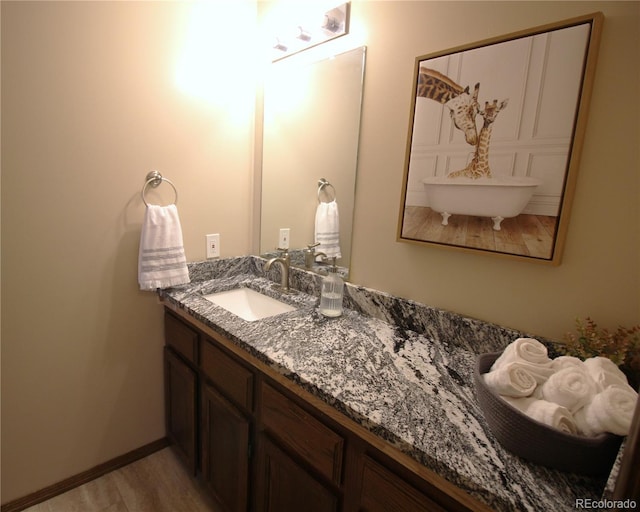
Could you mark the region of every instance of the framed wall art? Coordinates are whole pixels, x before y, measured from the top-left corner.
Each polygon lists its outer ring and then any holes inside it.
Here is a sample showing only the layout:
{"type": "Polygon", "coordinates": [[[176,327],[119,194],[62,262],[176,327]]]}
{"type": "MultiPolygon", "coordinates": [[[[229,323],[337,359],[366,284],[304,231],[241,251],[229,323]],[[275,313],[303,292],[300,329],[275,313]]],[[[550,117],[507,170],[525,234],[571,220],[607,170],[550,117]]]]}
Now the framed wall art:
{"type": "Polygon", "coordinates": [[[568,224],[570,207],[576,180],[603,19],[602,13],[595,13],[416,58],[401,203],[398,225],[398,240],[468,251],[474,251],[559,265],[568,224]]]}

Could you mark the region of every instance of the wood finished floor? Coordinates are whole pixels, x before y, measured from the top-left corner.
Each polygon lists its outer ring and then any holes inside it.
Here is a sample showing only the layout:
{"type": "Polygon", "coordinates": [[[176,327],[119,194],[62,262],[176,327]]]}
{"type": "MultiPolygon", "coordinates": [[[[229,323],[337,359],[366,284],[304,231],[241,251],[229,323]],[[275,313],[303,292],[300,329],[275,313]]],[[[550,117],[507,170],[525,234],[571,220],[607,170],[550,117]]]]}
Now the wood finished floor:
{"type": "Polygon", "coordinates": [[[165,448],[147,457],[107,474],[102,477],[24,510],[28,512],[221,512],[202,486],[196,479],[191,477],[173,452],[171,448],[165,448]]]}
{"type": "Polygon", "coordinates": [[[443,226],[441,215],[427,207],[406,207],[402,233],[403,237],[439,243],[541,258],[550,258],[556,226],[556,217],[524,214],[503,220],[499,231],[493,230],[493,222],[490,218],[459,215],[449,217],[447,226],[443,226]]]}

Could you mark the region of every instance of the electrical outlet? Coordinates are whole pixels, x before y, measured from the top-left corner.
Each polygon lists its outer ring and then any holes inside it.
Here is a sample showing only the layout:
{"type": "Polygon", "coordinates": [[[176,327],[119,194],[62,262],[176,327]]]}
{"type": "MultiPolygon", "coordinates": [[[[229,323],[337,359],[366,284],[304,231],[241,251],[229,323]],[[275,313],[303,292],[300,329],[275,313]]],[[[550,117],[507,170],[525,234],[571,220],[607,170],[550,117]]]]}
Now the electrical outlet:
{"type": "Polygon", "coordinates": [[[207,234],[206,237],[206,259],[220,257],[220,234],[207,234]]]}
{"type": "Polygon", "coordinates": [[[279,231],[279,239],[278,248],[284,249],[288,249],[289,247],[290,233],[290,228],[281,228],[279,231]]]}

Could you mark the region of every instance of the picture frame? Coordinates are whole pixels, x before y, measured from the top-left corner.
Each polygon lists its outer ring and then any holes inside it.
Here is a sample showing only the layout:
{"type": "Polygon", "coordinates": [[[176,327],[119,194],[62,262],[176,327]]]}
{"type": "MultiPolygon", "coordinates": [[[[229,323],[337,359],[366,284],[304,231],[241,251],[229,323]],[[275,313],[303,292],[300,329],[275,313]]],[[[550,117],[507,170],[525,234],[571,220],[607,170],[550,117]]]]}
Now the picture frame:
{"type": "Polygon", "coordinates": [[[410,115],[397,235],[398,241],[556,265],[560,264],[578,172],[604,16],[598,12],[416,57],[415,61],[410,115]]]}

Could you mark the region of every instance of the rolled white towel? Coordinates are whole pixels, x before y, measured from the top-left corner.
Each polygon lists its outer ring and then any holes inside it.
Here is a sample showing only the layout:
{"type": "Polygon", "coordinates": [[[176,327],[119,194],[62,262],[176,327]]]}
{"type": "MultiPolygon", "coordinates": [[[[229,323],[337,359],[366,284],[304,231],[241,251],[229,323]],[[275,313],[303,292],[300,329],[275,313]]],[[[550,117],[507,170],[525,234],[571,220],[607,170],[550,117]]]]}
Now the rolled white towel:
{"type": "Polygon", "coordinates": [[[520,362],[523,368],[527,370],[535,379],[538,385],[544,383],[554,372],[553,368],[549,365],[545,365],[537,364],[532,363],[520,362]]]}
{"type": "Polygon", "coordinates": [[[541,385],[537,391],[536,396],[548,401],[556,403],[567,408],[572,414],[590,402],[597,393],[597,386],[589,374],[580,366],[570,365],[569,367],[562,369],[550,376],[546,382],[541,385]]]}
{"type": "Polygon", "coordinates": [[[533,338],[518,338],[507,346],[502,354],[494,363],[491,369],[498,368],[503,365],[515,361],[523,361],[529,363],[541,365],[550,365],[551,361],[548,356],[547,348],[537,340],[533,338]]]}
{"type": "Polygon", "coordinates": [[[628,385],[614,385],[606,388],[595,396],[592,401],[574,414],[576,423],[580,432],[588,436],[593,436],[604,432],[608,432],[622,436],[628,435],[638,398],[638,394],[628,385]]]}
{"type": "Polygon", "coordinates": [[[523,412],[525,414],[533,419],[563,432],[575,435],[578,430],[573,417],[568,409],[555,403],[530,397],[524,398],[515,398],[503,397],[507,402],[523,412]]]}
{"type": "Polygon", "coordinates": [[[586,369],[598,386],[599,390],[601,391],[612,385],[627,385],[628,383],[627,379],[624,373],[619,369],[617,365],[607,358],[598,356],[587,359],[583,363],[586,369]]]}
{"type": "Polygon", "coordinates": [[[551,367],[554,371],[558,371],[564,368],[575,366],[583,366],[583,361],[577,357],[571,356],[559,356],[551,361],[551,367]]]}
{"type": "Polygon", "coordinates": [[[518,362],[513,362],[505,365],[496,370],[484,374],[484,379],[487,386],[499,394],[511,397],[523,397],[530,396],[536,387],[537,383],[534,377],[527,370],[524,365],[518,362]]]}
{"type": "Polygon", "coordinates": [[[551,360],[548,356],[546,347],[537,340],[530,338],[519,338],[508,345],[491,367],[491,371],[497,370],[503,366],[512,362],[517,362],[525,366],[527,370],[536,380],[538,384],[543,383],[554,371],[551,367],[551,360]]]}

